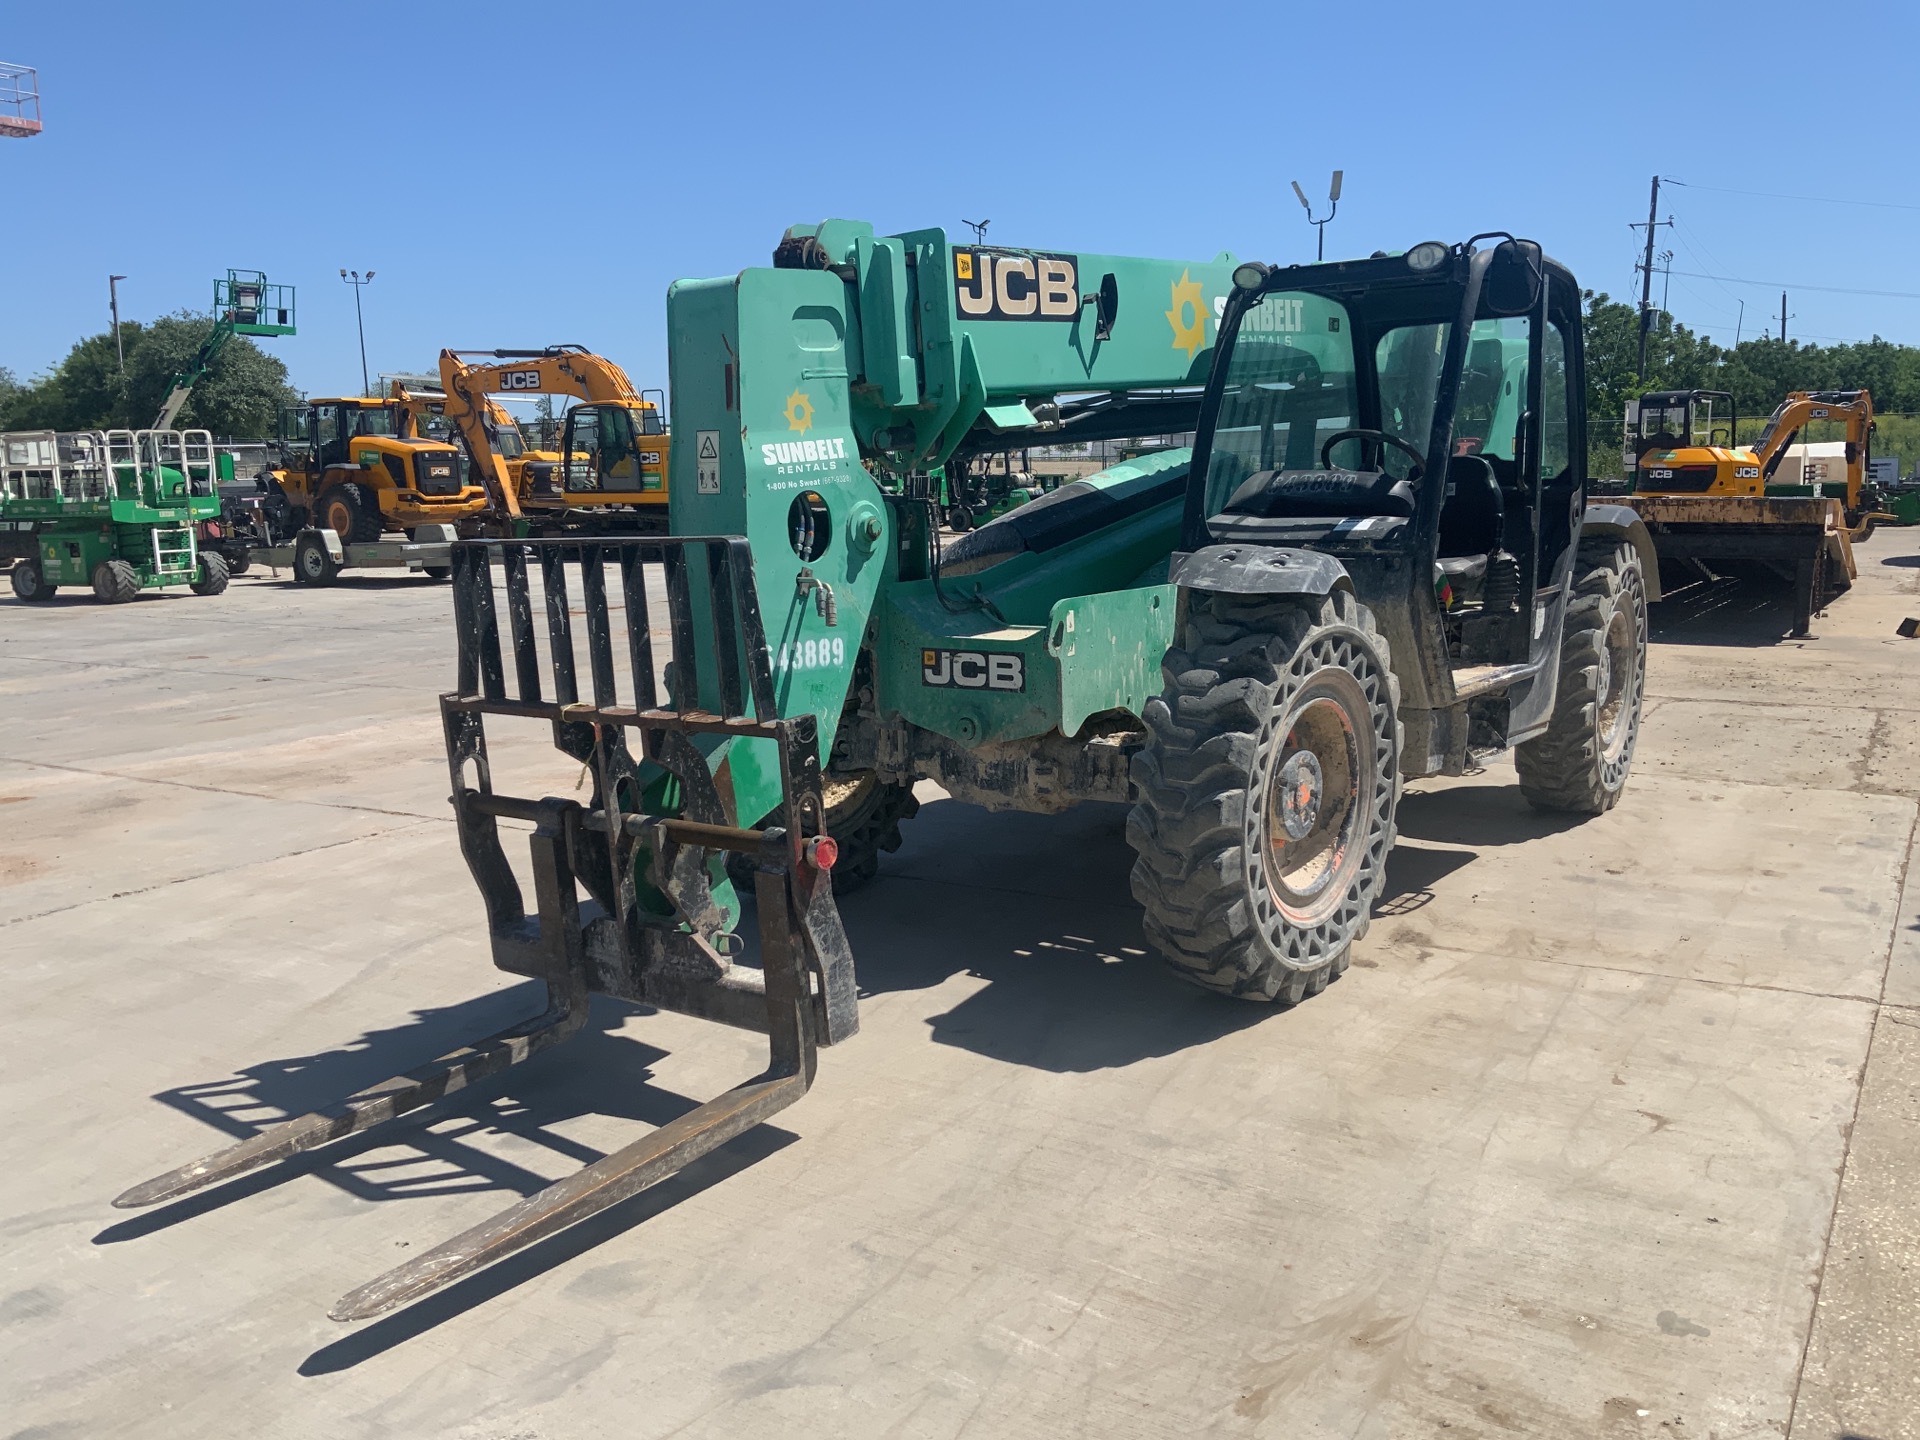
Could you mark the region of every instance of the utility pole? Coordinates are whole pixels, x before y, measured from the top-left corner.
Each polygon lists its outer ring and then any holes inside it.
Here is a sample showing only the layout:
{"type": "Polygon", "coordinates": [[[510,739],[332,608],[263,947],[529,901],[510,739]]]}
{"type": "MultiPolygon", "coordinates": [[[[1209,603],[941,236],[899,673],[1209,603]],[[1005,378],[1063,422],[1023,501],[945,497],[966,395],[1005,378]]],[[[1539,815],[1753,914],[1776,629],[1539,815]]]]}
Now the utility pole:
{"type": "Polygon", "coordinates": [[[1736,328],[1735,350],[1737,351],[1744,322],[1744,300],[1738,300],[1739,311],[1736,328]]]}
{"type": "MultiPolygon", "coordinates": [[[[1672,225],[1672,219],[1662,222],[1657,220],[1657,209],[1661,178],[1656,174],[1652,179],[1651,193],[1645,249],[1641,266],[1642,284],[1638,367],[1638,378],[1643,384],[1646,378],[1648,338],[1652,323],[1651,286],[1654,262],[1655,230],[1659,225],[1672,225]]],[[[1641,228],[1635,222],[1630,228],[1641,228]]]]}
{"type": "Polygon", "coordinates": [[[1781,299],[1780,328],[1780,339],[1783,344],[1787,341],[1787,323],[1788,319],[1787,308],[1787,292],[1783,291],[1781,299]]]}
{"type": "Polygon", "coordinates": [[[374,279],[374,272],[370,269],[363,278],[359,272],[341,269],[339,273],[343,282],[351,284],[355,290],[356,314],[363,378],[363,395],[371,394],[370,382],[368,377],[364,338],[364,324],[361,305],[361,290],[374,279]]]}
{"type": "Polygon", "coordinates": [[[125,368],[124,355],[117,301],[117,282],[128,277],[124,275],[110,275],[110,305],[113,331],[118,359],[119,372],[124,377],[125,368]]]}

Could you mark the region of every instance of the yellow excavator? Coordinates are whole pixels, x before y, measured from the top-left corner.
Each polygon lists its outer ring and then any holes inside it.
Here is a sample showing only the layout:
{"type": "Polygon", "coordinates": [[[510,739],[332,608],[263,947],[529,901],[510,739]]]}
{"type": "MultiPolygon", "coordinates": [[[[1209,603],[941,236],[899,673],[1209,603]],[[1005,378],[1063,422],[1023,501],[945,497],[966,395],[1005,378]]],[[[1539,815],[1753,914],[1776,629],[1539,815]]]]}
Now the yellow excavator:
{"type": "Polygon", "coordinates": [[[1851,545],[1874,519],[1875,498],[1866,481],[1874,421],[1869,391],[1791,392],[1771,415],[1758,442],[1751,448],[1737,446],[1733,397],[1725,392],[1698,390],[1651,392],[1629,410],[1626,433],[1634,455],[1632,504],[1648,526],[1660,558],[1711,576],[1714,562],[1757,562],[1792,583],[1794,595],[1793,635],[1806,635],[1815,612],[1849,588],[1857,573],[1851,545]],[[1778,474],[1796,439],[1809,424],[1835,420],[1845,425],[1845,479],[1829,485],[1804,474],[1778,474]]]}
{"type": "Polygon", "coordinates": [[[662,392],[637,390],[618,364],[576,345],[557,345],[540,350],[442,351],[440,361],[445,418],[463,440],[476,474],[486,485],[497,519],[526,533],[663,533],[667,527],[666,471],[669,445],[662,392]],[[495,396],[560,395],[576,402],[567,410],[558,453],[529,452],[495,396]]]}
{"type": "Polygon", "coordinates": [[[1855,523],[1867,507],[1863,501],[1874,422],[1871,392],[1864,390],[1792,393],[1773,411],[1759,440],[1750,448],[1736,446],[1733,397],[1725,392],[1694,390],[1649,393],[1640,401],[1635,438],[1635,493],[1644,495],[1795,496],[1822,494],[1843,500],[1855,523]],[[1811,423],[1831,420],[1845,424],[1845,478],[1843,494],[1803,475],[1779,476],[1778,471],[1802,431],[1811,423]]]}

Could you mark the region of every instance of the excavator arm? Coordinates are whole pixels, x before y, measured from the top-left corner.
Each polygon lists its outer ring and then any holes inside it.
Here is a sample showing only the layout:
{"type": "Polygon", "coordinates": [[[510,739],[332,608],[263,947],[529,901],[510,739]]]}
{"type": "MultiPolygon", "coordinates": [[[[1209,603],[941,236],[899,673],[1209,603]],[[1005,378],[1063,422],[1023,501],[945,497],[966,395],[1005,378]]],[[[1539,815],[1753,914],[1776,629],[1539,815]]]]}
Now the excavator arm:
{"type": "Polygon", "coordinates": [[[1770,483],[1801,431],[1812,421],[1830,419],[1844,420],[1846,431],[1847,504],[1855,508],[1865,477],[1874,421],[1870,391],[1860,391],[1792,392],[1774,412],[1755,447],[1764,483],[1770,483]]]}

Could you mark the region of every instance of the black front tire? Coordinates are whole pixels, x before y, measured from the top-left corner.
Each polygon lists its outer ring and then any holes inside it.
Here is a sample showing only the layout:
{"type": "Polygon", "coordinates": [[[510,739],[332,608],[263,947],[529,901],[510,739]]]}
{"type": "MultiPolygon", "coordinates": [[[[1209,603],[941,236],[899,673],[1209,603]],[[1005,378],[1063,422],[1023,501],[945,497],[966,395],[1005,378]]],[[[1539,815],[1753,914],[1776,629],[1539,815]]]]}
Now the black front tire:
{"type": "Polygon", "coordinates": [[[92,576],[92,586],[97,599],[104,603],[115,604],[127,603],[137,598],[141,587],[137,573],[131,564],[123,560],[107,560],[96,566],[92,576]]]}
{"type": "Polygon", "coordinates": [[[22,601],[33,603],[43,602],[51,599],[57,591],[57,586],[46,583],[39,559],[27,559],[16,562],[11,568],[10,581],[15,594],[22,601]]]}
{"type": "Polygon", "coordinates": [[[201,566],[198,578],[190,583],[189,588],[195,595],[212,596],[221,594],[228,587],[229,573],[227,563],[221,555],[211,552],[202,552],[200,558],[201,566]]]}
{"type": "Polygon", "coordinates": [[[1598,815],[1615,806],[1627,783],[1641,719],[1647,645],[1647,599],[1640,558],[1631,543],[1583,544],[1562,635],[1555,709],[1547,731],[1515,748],[1515,758],[1522,794],[1532,806],[1545,811],[1598,815]]]}
{"type": "Polygon", "coordinates": [[[1291,1004],[1318,993],[1347,967],[1351,945],[1365,934],[1394,840],[1402,733],[1388,648],[1367,609],[1345,590],[1326,597],[1191,595],[1181,629],[1163,664],[1165,690],[1145,706],[1148,739],[1131,764],[1137,798],[1126,831],[1138,857],[1131,878],[1148,937],[1178,975],[1204,988],[1250,1000],[1291,1004]]]}
{"type": "Polygon", "coordinates": [[[448,565],[427,565],[422,567],[425,575],[437,581],[449,579],[452,573],[452,567],[448,565]]]}
{"type": "Polygon", "coordinates": [[[839,775],[829,772],[823,777],[826,803],[826,829],[838,845],[839,859],[830,873],[835,895],[849,894],[870,882],[877,876],[880,853],[897,851],[902,843],[900,824],[918,813],[919,804],[909,783],[885,782],[869,771],[859,775],[839,775]]]}

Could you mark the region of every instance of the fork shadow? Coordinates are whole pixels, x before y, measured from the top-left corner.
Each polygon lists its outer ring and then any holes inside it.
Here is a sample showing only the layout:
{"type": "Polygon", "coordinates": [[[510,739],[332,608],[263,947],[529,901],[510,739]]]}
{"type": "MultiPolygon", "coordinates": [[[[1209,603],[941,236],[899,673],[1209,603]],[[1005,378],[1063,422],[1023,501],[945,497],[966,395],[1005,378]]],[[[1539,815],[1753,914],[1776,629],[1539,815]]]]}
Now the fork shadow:
{"type": "MultiPolygon", "coordinates": [[[[394,1119],[108,1226],[91,1243],[104,1246],[138,1239],[298,1179],[316,1177],[361,1200],[385,1203],[497,1190],[517,1199],[546,1188],[551,1178],[479,1145],[483,1138],[514,1136],[578,1168],[603,1158],[604,1152],[560,1134],[557,1127],[579,1116],[611,1117],[660,1128],[702,1103],[648,1083],[654,1065],[668,1053],[617,1032],[629,1017],[650,1012],[595,996],[585,1026],[570,1040],[474,1087],[394,1119]]],[[[373,1030],[339,1049],[258,1062],[222,1079],[180,1086],[153,1097],[233,1140],[244,1140],[275,1123],[314,1110],[540,1010],[542,987],[530,983],[449,1006],[419,1011],[405,1024],[373,1030]]],[[[617,1205],[315,1353],[300,1373],[326,1373],[374,1356],[577,1256],[791,1144],[795,1134],[764,1123],[675,1175],[617,1205]]]]}

